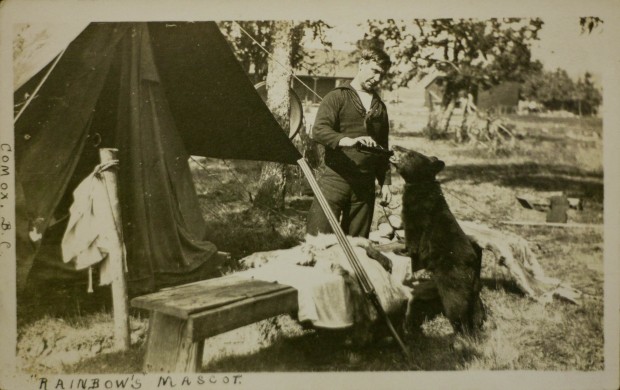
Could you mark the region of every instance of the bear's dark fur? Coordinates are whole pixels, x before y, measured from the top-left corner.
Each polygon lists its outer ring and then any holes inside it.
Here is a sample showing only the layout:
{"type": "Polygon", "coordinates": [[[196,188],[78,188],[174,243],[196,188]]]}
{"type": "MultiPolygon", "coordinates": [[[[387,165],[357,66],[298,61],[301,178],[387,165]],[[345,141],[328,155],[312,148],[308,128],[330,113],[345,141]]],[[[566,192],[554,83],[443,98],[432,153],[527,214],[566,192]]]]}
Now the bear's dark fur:
{"type": "Polygon", "coordinates": [[[481,327],[485,317],[484,307],[479,295],[481,288],[480,276],[482,252],[481,248],[469,239],[458,224],[443,196],[440,186],[435,177],[445,166],[444,162],[434,157],[428,157],[420,153],[395,146],[392,162],[405,181],[402,203],[402,214],[405,232],[406,249],[412,260],[413,270],[426,269],[432,274],[431,281],[414,287],[414,297],[408,311],[410,325],[421,325],[425,316],[436,315],[440,310],[447,317],[455,330],[460,333],[475,333],[481,327]]]}

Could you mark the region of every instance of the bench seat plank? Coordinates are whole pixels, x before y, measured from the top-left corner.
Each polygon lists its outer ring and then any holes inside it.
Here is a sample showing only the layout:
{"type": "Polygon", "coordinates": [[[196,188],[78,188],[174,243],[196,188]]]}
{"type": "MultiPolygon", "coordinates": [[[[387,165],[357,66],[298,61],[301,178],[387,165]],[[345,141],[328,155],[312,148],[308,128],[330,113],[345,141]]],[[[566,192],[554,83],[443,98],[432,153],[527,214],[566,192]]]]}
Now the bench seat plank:
{"type": "Polygon", "coordinates": [[[186,319],[192,314],[211,310],[250,298],[285,290],[293,289],[289,286],[230,275],[225,277],[211,279],[163,290],[155,293],[135,298],[131,302],[133,307],[155,311],[179,318],[186,319]]]}
{"type": "Polygon", "coordinates": [[[250,298],[211,310],[191,315],[188,322],[188,327],[195,342],[218,334],[282,314],[295,313],[298,309],[298,305],[297,290],[291,287],[289,288],[250,298]]]}
{"type": "Polygon", "coordinates": [[[296,312],[298,308],[297,290],[290,286],[231,275],[225,277],[207,280],[174,287],[133,299],[132,306],[150,310],[149,328],[144,365],[145,372],[195,372],[201,368],[205,338],[278,315],[296,312]]]}

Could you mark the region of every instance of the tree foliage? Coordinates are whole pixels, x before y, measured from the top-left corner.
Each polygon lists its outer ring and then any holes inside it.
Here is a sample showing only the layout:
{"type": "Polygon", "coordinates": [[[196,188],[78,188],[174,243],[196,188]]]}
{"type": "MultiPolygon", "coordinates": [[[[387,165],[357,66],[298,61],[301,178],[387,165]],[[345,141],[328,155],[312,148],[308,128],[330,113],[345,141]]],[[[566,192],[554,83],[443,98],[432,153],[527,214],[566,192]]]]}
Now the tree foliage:
{"type": "MultiPolygon", "coordinates": [[[[219,23],[219,27],[227,38],[236,56],[247,73],[254,72],[257,82],[265,79],[268,69],[268,56],[267,52],[271,53],[279,21],[266,20],[264,21],[227,21],[219,23]],[[250,36],[244,33],[244,29],[250,36]]],[[[294,71],[303,66],[304,60],[308,57],[308,53],[301,45],[306,34],[320,41],[325,47],[330,47],[331,43],[326,38],[325,31],[332,27],[320,20],[315,21],[302,21],[294,23],[291,33],[291,64],[294,71]]]]}
{"type": "Polygon", "coordinates": [[[579,23],[581,27],[582,33],[586,33],[584,32],[590,33],[594,30],[598,28],[602,23],[603,25],[603,21],[601,18],[597,17],[589,16],[591,17],[580,17],[579,19],[579,23]]]}
{"type": "Polygon", "coordinates": [[[583,79],[580,78],[577,83],[577,96],[579,104],[579,114],[597,114],[599,106],[603,103],[601,92],[592,81],[592,76],[588,71],[584,75],[583,79]]]}
{"type": "Polygon", "coordinates": [[[522,89],[522,96],[527,99],[539,102],[547,109],[552,110],[566,110],[581,115],[588,115],[595,114],[602,101],[602,96],[600,91],[593,82],[591,73],[587,72],[575,82],[568,74],[565,70],[559,68],[553,71],[541,71],[530,75],[524,83],[522,89]]]}
{"type": "MultiPolygon", "coordinates": [[[[387,86],[392,89],[407,85],[415,76],[422,76],[435,69],[443,72],[442,87],[442,100],[439,110],[431,103],[431,110],[425,132],[431,139],[447,136],[451,127],[452,113],[457,104],[459,96],[471,103],[480,89],[486,89],[505,81],[523,82],[531,72],[538,72],[543,68],[540,62],[532,60],[530,46],[537,38],[543,23],[539,18],[494,18],[485,20],[471,19],[441,19],[398,21],[393,19],[368,21],[368,31],[365,35],[366,44],[382,45],[391,56],[395,64],[388,75],[387,86]]],[[[464,110],[461,124],[457,127],[456,136],[457,141],[463,142],[469,139],[468,110],[464,110]]]]}
{"type": "Polygon", "coordinates": [[[464,19],[444,19],[397,21],[393,19],[383,20],[372,20],[368,22],[369,31],[364,39],[371,41],[384,41],[386,49],[395,61],[391,74],[391,87],[404,86],[417,75],[428,71],[435,66],[447,74],[447,80],[444,103],[446,105],[455,97],[460,89],[475,93],[477,88],[487,88],[503,81],[522,81],[529,72],[541,68],[541,64],[531,59],[530,45],[537,38],[543,23],[539,18],[528,19],[514,18],[495,19],[486,20],[464,19]]]}
{"type": "MultiPolygon", "coordinates": [[[[332,28],[321,20],[296,22],[290,21],[254,21],[222,22],[219,26],[229,41],[234,53],[248,74],[254,73],[254,82],[265,80],[267,85],[268,106],[284,130],[289,128],[290,90],[291,71],[298,70],[310,56],[302,46],[303,39],[308,35],[314,40],[319,40],[325,46],[331,46],[325,35],[325,29],[332,28]]],[[[284,164],[264,163],[259,180],[258,190],[254,199],[254,205],[271,210],[283,208],[287,183],[288,169],[284,164]]],[[[306,141],[301,148],[308,146],[306,141]]],[[[304,135],[302,131],[302,141],[304,135]]]]}

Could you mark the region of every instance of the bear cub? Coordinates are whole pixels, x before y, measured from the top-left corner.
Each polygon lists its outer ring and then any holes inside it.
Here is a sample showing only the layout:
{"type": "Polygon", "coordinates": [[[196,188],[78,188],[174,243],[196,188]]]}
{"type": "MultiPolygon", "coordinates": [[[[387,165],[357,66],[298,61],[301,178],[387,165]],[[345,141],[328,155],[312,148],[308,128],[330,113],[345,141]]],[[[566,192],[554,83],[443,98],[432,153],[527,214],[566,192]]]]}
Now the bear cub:
{"type": "Polygon", "coordinates": [[[409,305],[408,312],[407,329],[419,327],[426,317],[431,317],[443,312],[456,332],[461,333],[475,334],[481,327],[485,318],[485,312],[480,296],[481,285],[480,278],[482,251],[478,245],[469,239],[458,224],[443,196],[440,185],[436,180],[436,175],[445,167],[445,163],[435,157],[430,157],[395,145],[391,162],[405,181],[402,203],[402,218],[404,223],[406,251],[411,258],[413,271],[425,269],[432,275],[430,281],[414,286],[413,297],[409,305]]]}

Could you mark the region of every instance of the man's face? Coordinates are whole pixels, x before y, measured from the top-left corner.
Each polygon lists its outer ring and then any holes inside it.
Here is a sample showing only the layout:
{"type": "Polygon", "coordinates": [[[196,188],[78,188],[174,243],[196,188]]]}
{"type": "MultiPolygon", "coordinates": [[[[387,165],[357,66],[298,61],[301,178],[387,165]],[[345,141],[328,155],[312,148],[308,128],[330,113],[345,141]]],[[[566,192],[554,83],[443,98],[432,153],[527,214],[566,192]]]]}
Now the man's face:
{"type": "Polygon", "coordinates": [[[367,91],[371,91],[375,89],[384,76],[386,72],[375,60],[366,60],[362,59],[359,63],[359,70],[358,74],[360,82],[360,86],[367,91]]]}

